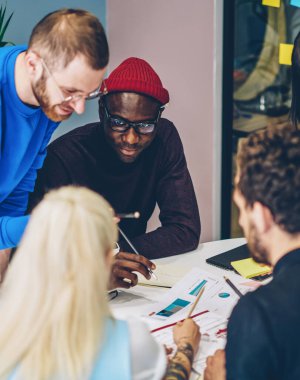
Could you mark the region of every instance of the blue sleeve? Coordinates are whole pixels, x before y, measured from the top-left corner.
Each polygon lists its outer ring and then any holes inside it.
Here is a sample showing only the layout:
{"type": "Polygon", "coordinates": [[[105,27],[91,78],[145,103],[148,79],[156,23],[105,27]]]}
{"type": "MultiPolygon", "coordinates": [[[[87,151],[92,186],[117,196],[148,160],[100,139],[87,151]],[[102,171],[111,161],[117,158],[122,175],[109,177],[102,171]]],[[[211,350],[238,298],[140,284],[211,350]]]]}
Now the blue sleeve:
{"type": "Polygon", "coordinates": [[[29,216],[25,216],[15,217],[3,216],[5,217],[0,217],[0,249],[9,248],[15,247],[19,242],[23,234],[29,219],[29,216]]]}
{"type": "Polygon", "coordinates": [[[40,150],[28,172],[13,191],[0,205],[0,249],[8,248],[16,246],[19,242],[21,238],[28,221],[29,216],[24,216],[27,209],[29,193],[33,191],[37,175],[37,170],[42,167],[46,154],[46,149],[53,130],[52,127],[46,135],[40,150]]]}
{"type": "Polygon", "coordinates": [[[227,373],[226,380],[254,380],[277,379],[276,373],[277,361],[272,348],[272,341],[270,337],[266,315],[254,298],[254,294],[249,294],[241,298],[233,311],[228,324],[228,332],[226,350],[226,369],[227,373]]]}

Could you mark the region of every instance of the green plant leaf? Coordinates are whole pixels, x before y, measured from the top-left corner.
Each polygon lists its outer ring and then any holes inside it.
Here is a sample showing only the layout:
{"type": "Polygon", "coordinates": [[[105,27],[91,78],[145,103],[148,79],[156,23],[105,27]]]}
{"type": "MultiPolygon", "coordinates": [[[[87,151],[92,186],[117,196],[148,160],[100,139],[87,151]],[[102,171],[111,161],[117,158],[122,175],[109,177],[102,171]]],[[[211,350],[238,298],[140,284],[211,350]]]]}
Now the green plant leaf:
{"type": "Polygon", "coordinates": [[[2,8],[4,7],[1,4],[0,13],[0,32],[2,29],[4,20],[6,9],[6,7],[2,8]]]}
{"type": "Polygon", "coordinates": [[[3,38],[7,28],[13,15],[13,11],[7,20],[5,24],[1,30],[0,33],[0,40],[1,42],[3,38]]]}

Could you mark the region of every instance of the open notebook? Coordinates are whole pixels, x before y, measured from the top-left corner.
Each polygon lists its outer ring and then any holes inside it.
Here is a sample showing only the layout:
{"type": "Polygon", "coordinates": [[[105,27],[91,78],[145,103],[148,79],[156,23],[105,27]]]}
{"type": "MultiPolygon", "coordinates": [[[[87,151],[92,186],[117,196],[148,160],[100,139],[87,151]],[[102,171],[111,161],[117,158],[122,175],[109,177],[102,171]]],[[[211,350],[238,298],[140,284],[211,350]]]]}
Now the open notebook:
{"type": "Polygon", "coordinates": [[[146,286],[154,286],[170,288],[183,278],[182,277],[190,270],[190,267],[187,267],[169,264],[155,264],[158,266],[154,272],[157,277],[157,281],[153,277],[149,280],[146,280],[143,276],[137,273],[138,277],[138,284],[146,286]]]}

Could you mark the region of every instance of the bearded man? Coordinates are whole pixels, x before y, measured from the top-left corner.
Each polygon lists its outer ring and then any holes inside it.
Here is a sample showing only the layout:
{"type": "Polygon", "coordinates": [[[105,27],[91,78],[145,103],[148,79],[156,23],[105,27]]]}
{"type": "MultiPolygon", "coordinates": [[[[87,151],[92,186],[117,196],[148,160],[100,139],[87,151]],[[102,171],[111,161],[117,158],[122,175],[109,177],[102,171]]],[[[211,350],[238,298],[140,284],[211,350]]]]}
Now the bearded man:
{"type": "Polygon", "coordinates": [[[229,320],[226,351],[217,351],[214,356],[208,358],[204,379],[209,380],[298,380],[300,376],[300,333],[299,329],[300,311],[300,146],[300,131],[289,128],[259,131],[253,134],[241,144],[237,159],[237,174],[235,180],[234,200],[240,211],[239,222],[247,239],[250,252],[256,262],[267,264],[273,267],[273,278],[271,282],[242,297],[234,309],[229,320]]]}
{"type": "Polygon", "coordinates": [[[52,134],[57,127],[60,121],[67,119],[73,112],[80,114],[84,112],[85,101],[97,97],[100,93],[102,80],[108,61],[108,44],[103,28],[98,19],[93,15],[83,10],[63,9],[51,13],[42,19],[34,28],[31,35],[28,47],[24,46],[5,47],[0,49],[0,89],[1,93],[0,114],[0,139],[1,143],[0,170],[0,249],[6,249],[17,245],[22,235],[28,220],[28,216],[24,215],[27,208],[28,194],[33,191],[38,168],[41,168],[46,154],[46,148],[52,134]]]}

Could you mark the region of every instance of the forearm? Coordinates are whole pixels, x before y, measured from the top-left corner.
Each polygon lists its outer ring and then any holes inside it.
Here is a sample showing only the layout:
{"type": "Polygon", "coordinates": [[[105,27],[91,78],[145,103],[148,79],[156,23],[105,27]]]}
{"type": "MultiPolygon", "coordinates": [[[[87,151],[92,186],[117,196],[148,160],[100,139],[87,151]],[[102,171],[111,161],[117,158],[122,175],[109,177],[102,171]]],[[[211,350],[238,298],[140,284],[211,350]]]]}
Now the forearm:
{"type": "MultiPolygon", "coordinates": [[[[162,226],[152,232],[143,234],[130,239],[137,250],[143,255],[150,259],[154,259],[158,258],[171,256],[191,251],[197,248],[199,243],[200,231],[197,227],[193,228],[192,230],[184,226],[171,225],[169,226],[162,226]]],[[[132,250],[124,240],[120,242],[121,249],[127,252],[132,252],[132,250]]]]}
{"type": "Polygon", "coordinates": [[[184,380],[189,379],[192,367],[193,359],[194,355],[192,346],[188,342],[185,345],[179,346],[175,355],[171,360],[168,366],[166,376],[165,374],[164,380],[184,380]]]}

